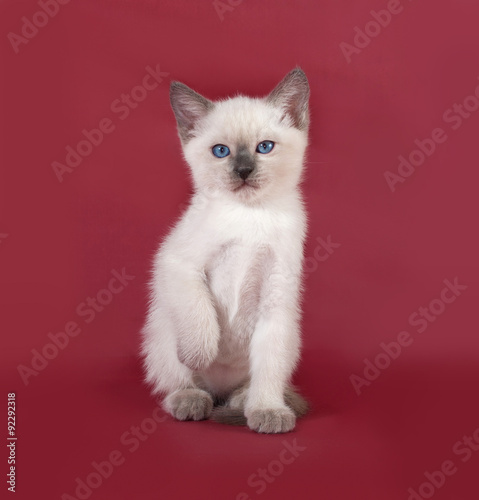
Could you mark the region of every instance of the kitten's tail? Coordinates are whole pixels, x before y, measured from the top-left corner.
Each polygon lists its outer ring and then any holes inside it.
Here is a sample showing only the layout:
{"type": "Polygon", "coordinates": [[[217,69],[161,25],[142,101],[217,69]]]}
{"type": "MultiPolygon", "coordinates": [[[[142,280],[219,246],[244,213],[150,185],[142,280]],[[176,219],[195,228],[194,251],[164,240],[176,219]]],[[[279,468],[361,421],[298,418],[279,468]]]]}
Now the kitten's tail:
{"type": "Polygon", "coordinates": [[[210,419],[216,422],[229,425],[240,426],[244,426],[247,424],[247,420],[244,415],[243,410],[229,407],[225,406],[218,406],[213,409],[210,419]]]}
{"type": "MultiPolygon", "coordinates": [[[[216,422],[229,425],[242,426],[247,425],[247,420],[242,409],[231,408],[227,406],[218,406],[214,408],[210,419],[216,422]]],[[[296,391],[294,387],[291,386],[286,389],[284,397],[286,405],[292,409],[297,417],[303,417],[310,409],[308,402],[296,391]]]]}

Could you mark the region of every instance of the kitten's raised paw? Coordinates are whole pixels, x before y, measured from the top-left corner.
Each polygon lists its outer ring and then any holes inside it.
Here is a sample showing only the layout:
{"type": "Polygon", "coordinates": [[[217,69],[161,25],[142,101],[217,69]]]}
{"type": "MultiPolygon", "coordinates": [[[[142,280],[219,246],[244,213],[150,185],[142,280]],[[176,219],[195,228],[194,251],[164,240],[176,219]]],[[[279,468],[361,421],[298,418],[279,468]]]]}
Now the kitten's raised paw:
{"type": "Polygon", "coordinates": [[[210,417],[213,407],[213,400],[210,394],[200,389],[183,389],[174,392],[166,397],[163,404],[166,411],[172,415],[175,418],[182,421],[187,420],[202,420],[210,417]]]}
{"type": "Polygon", "coordinates": [[[254,410],[250,412],[247,421],[248,427],[256,432],[265,433],[283,433],[288,432],[294,429],[296,420],[294,412],[288,408],[280,408],[276,409],[268,409],[254,410]]]}
{"type": "MultiPolygon", "coordinates": [[[[179,361],[192,371],[202,371],[208,368],[217,356],[218,350],[218,346],[213,341],[211,344],[205,343],[206,344],[197,346],[188,339],[186,343],[184,338],[183,340],[178,340],[177,354],[179,361]]],[[[212,335],[206,335],[207,338],[214,336],[212,335]]]]}

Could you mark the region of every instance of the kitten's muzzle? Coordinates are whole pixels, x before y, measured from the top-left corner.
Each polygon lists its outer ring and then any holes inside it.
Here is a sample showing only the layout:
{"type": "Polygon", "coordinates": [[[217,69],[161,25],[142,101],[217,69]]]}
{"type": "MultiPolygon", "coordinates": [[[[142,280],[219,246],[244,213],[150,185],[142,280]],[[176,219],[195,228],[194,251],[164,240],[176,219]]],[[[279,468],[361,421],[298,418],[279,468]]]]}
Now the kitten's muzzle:
{"type": "Polygon", "coordinates": [[[236,155],[232,158],[233,166],[233,172],[244,181],[247,179],[250,174],[254,171],[255,167],[255,158],[248,150],[245,146],[240,146],[236,155]]]}

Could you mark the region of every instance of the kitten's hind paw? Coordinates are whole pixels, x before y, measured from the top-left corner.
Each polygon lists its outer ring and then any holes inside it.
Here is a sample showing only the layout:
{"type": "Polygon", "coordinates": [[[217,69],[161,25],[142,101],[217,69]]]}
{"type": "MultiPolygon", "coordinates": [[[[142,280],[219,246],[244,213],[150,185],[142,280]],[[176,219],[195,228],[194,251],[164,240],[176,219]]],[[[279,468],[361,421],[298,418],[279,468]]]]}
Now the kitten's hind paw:
{"type": "Polygon", "coordinates": [[[210,394],[203,390],[202,389],[184,389],[176,391],[167,396],[163,403],[164,409],[175,418],[182,421],[187,420],[202,420],[210,417],[213,407],[213,400],[210,394]]]}
{"type": "Polygon", "coordinates": [[[260,433],[283,433],[288,432],[294,429],[296,420],[296,416],[292,410],[288,408],[278,408],[276,409],[259,409],[248,412],[247,423],[249,428],[260,433]]]}

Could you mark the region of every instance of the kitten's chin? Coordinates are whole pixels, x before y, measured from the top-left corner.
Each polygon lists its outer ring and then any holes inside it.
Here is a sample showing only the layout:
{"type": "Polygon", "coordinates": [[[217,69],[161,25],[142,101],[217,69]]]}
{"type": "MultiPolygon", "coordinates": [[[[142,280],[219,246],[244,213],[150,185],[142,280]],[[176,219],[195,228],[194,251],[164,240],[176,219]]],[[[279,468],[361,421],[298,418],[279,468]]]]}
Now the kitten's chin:
{"type": "Polygon", "coordinates": [[[247,181],[242,181],[234,186],[232,187],[233,192],[248,192],[253,191],[259,189],[258,185],[253,183],[246,180],[247,181]]]}
{"type": "Polygon", "coordinates": [[[256,199],[260,192],[260,186],[257,184],[247,180],[236,184],[231,187],[231,191],[235,198],[239,198],[242,202],[250,202],[256,199]]]}

